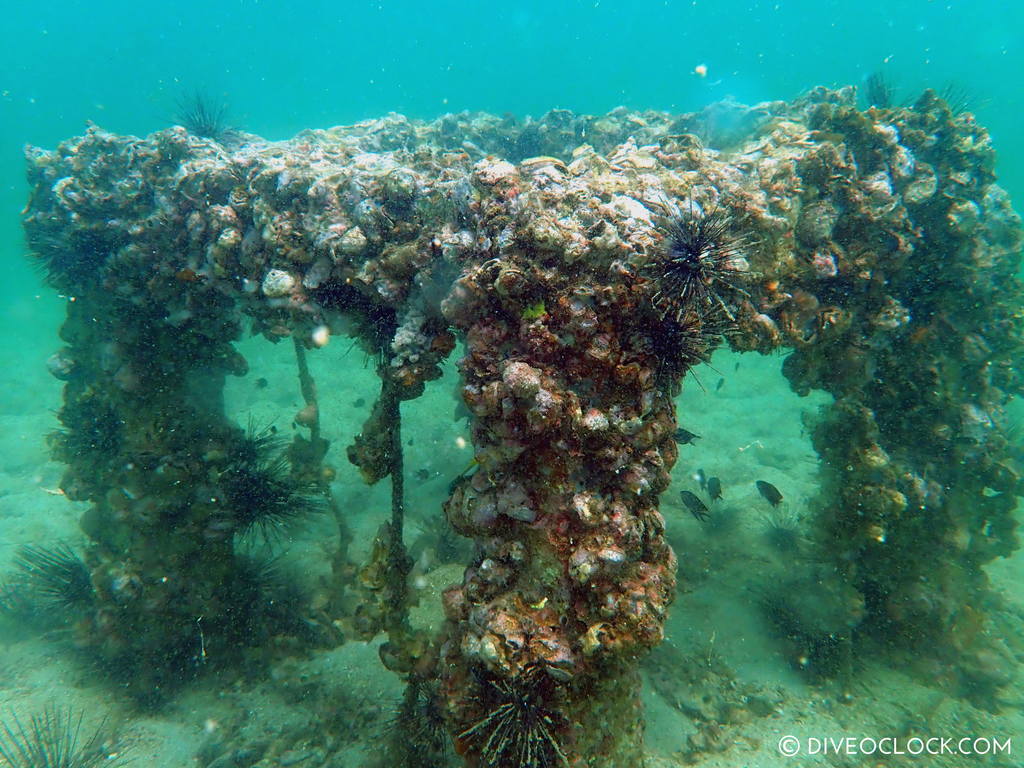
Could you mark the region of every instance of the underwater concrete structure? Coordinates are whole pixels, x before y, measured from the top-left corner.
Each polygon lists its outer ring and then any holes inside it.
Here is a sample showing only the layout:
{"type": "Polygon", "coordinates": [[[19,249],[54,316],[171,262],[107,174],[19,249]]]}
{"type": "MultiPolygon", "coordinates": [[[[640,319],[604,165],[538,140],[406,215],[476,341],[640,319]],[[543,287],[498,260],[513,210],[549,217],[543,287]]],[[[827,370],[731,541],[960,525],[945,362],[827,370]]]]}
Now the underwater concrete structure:
{"type": "Polygon", "coordinates": [[[1010,452],[1004,405],[1024,389],[1018,362],[1024,353],[1020,221],[993,177],[994,153],[985,129],[928,91],[912,107],[859,110],[851,87],[748,108],[725,104],[689,116],[619,110],[595,118],[558,110],[526,122],[468,113],[420,123],[397,115],[272,143],[242,133],[211,140],[175,127],[139,139],[92,128],[53,151],[28,150],[31,198],[23,216],[29,246],[69,303],[52,372],[67,382],[54,451],[68,466],[61,486],[69,498],[90,503],[81,525],[92,543],[85,557],[95,592],[75,629],[79,641],[103,659],[133,659],[139,686],[157,685],[170,660],[196,654],[197,616],[205,653],[239,630],[232,614],[250,583],[234,542],[240,533],[292,505],[313,505],[330,483],[314,415],[298,421],[310,430],[269,458],[268,439],[226,419],[222,394],[225,377],[246,375],[247,362],[232,348],[245,327],[313,354],[324,334],[355,336],[378,363],[380,402],[347,454],[371,483],[401,468],[393,437],[401,402],[417,398],[461,339],[462,397],[471,414],[476,471],[454,484],[443,512],[455,530],[476,543],[463,580],[444,593],[445,628],[440,637],[419,638],[401,624],[403,562],[400,516],[379,549],[385,586],[379,626],[391,634],[383,662],[412,680],[437,680],[455,750],[471,766],[630,766],[643,764],[638,659],[659,642],[676,587],[676,563],[658,503],[676,459],[674,398],[687,371],[720,344],[764,354],[787,349],[784,372],[795,391],[827,390],[835,400],[812,430],[822,478],[813,529],[846,648],[856,654],[857,636],[957,663],[953,686],[1005,686],[1011,665],[997,634],[986,631],[986,563],[1018,548],[1012,512],[1024,488],[1010,452]]]}

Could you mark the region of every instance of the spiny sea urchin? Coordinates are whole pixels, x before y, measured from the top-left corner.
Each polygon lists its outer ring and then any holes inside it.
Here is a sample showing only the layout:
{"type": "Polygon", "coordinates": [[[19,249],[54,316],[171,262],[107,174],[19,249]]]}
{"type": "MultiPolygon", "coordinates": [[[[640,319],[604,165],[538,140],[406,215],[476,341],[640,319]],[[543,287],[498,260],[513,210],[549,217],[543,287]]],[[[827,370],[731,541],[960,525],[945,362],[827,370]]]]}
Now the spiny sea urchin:
{"type": "Polygon", "coordinates": [[[310,632],[311,625],[306,619],[306,611],[310,598],[299,575],[293,572],[279,555],[270,556],[261,552],[236,552],[234,568],[229,578],[224,581],[222,597],[231,617],[223,629],[228,640],[239,646],[252,646],[268,640],[270,635],[285,635],[302,636],[310,632]]]}
{"type": "Polygon", "coordinates": [[[788,508],[773,507],[771,511],[762,516],[764,524],[763,533],[763,540],[773,549],[781,555],[791,556],[797,553],[802,547],[805,541],[800,516],[788,508]]]}
{"type": "Polygon", "coordinates": [[[63,292],[73,293],[97,282],[109,257],[123,245],[122,238],[107,231],[110,227],[77,229],[66,235],[61,231],[54,231],[52,223],[34,222],[26,223],[27,242],[33,267],[40,273],[47,285],[63,292]]]}
{"type": "Polygon", "coordinates": [[[225,102],[214,99],[204,92],[197,90],[189,96],[181,96],[178,101],[178,111],[174,119],[191,134],[203,138],[208,138],[221,143],[229,132],[226,120],[228,112],[228,108],[225,102]]]}
{"type": "Polygon", "coordinates": [[[69,463],[82,456],[107,455],[116,453],[123,440],[124,422],[111,405],[98,395],[88,394],[78,400],[73,406],[67,405],[60,410],[59,417],[64,427],[51,433],[49,440],[56,459],[69,463]]]}
{"type": "Polygon", "coordinates": [[[89,571],[83,560],[64,542],[51,547],[25,545],[19,548],[14,559],[14,564],[18,571],[15,583],[22,586],[29,601],[46,613],[79,608],[91,604],[94,598],[94,592],[89,571]]]}
{"type": "Polygon", "coordinates": [[[113,766],[122,764],[116,737],[107,730],[105,722],[88,734],[83,733],[81,712],[76,715],[71,709],[52,705],[45,708],[42,713],[31,716],[26,724],[15,715],[8,721],[0,722],[0,761],[11,768],[96,768],[101,765],[113,766]]]}
{"type": "Polygon", "coordinates": [[[645,271],[655,284],[655,291],[651,299],[663,319],[672,319],[678,322],[689,312],[695,311],[702,315],[717,308],[729,313],[718,292],[721,287],[737,290],[728,278],[736,274],[742,248],[746,243],[745,238],[733,235],[733,221],[729,212],[717,207],[705,213],[692,200],[687,210],[664,219],[666,229],[665,246],[646,267],[645,271]]]}
{"type": "Polygon", "coordinates": [[[864,92],[866,102],[868,107],[876,107],[880,109],[889,109],[895,107],[895,87],[885,72],[877,71],[870,74],[866,79],[864,92]]]}
{"type": "Polygon", "coordinates": [[[446,765],[450,740],[440,698],[438,684],[434,681],[413,677],[407,684],[401,704],[391,722],[388,748],[391,759],[405,768],[429,768],[440,765],[446,765]]]}
{"type": "Polygon", "coordinates": [[[539,667],[530,667],[512,680],[489,677],[483,682],[484,690],[479,699],[485,712],[476,722],[459,734],[459,741],[472,743],[479,756],[479,765],[485,768],[505,768],[510,765],[519,768],[553,768],[557,766],[568,766],[568,760],[562,748],[561,734],[566,728],[566,718],[559,711],[558,701],[560,692],[554,680],[539,667]]]}
{"type": "Polygon", "coordinates": [[[295,477],[287,451],[283,448],[284,442],[269,429],[258,430],[251,422],[248,431],[230,453],[228,464],[219,477],[220,495],[226,509],[227,522],[233,530],[244,534],[258,530],[266,540],[270,540],[283,529],[325,508],[324,499],[317,494],[317,489],[295,477]]]}
{"type": "Polygon", "coordinates": [[[694,309],[674,316],[663,317],[659,322],[652,323],[647,329],[648,343],[651,353],[657,358],[658,364],[657,376],[661,382],[678,382],[695,365],[709,363],[713,352],[722,342],[730,327],[722,312],[710,311],[702,316],[694,309]]]}
{"type": "Polygon", "coordinates": [[[250,416],[245,432],[234,446],[231,453],[232,462],[255,462],[268,461],[285,450],[288,443],[287,439],[281,436],[275,426],[271,424],[261,427],[250,416]]]}

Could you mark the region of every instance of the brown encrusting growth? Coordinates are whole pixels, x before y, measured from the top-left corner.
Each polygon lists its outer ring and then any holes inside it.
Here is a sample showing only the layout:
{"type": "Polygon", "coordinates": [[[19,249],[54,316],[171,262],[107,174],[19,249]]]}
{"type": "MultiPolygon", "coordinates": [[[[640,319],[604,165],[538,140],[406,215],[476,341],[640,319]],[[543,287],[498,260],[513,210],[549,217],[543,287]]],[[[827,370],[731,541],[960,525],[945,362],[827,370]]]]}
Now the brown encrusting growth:
{"type": "MultiPolygon", "coordinates": [[[[314,333],[352,334],[375,361],[383,384],[380,402],[347,453],[370,483],[402,470],[395,439],[399,402],[418,397],[461,337],[462,397],[471,414],[477,470],[455,483],[444,510],[452,527],[477,545],[463,579],[444,593],[447,626],[432,649],[404,627],[400,593],[392,586],[366,626],[393,630],[384,661],[416,681],[437,676],[455,749],[473,767],[493,765],[493,753],[524,755],[530,765],[629,766],[642,764],[638,658],[659,643],[676,584],[676,562],[658,505],[677,457],[675,396],[687,371],[723,342],[738,350],[793,350],[783,368],[796,392],[826,389],[836,400],[813,432],[824,470],[814,540],[831,569],[845,636],[836,641],[856,653],[855,634],[957,660],[962,690],[1003,686],[1003,647],[985,628],[987,589],[982,565],[1017,548],[1012,511],[1023,488],[1008,449],[1003,405],[1021,392],[1020,222],[993,176],[993,152],[986,131],[927,91],[912,108],[857,110],[853,90],[816,90],[793,103],[771,102],[748,110],[742,132],[720,138],[702,117],[618,111],[596,118],[556,112],[515,127],[485,115],[450,115],[426,124],[396,116],[271,143],[243,134],[228,148],[173,127],[144,139],[114,136],[95,128],[49,152],[29,150],[28,241],[56,287],[71,298],[53,373],[68,382],[54,449],[69,466],[62,486],[69,497],[92,504],[81,523],[93,542],[86,558],[96,595],[79,627],[80,640],[105,657],[139,659],[139,676],[169,656],[184,664],[230,635],[238,521],[251,519],[233,482],[249,437],[223,415],[222,382],[248,368],[233,347],[246,316],[265,337],[313,347],[314,333]]],[[[312,431],[272,479],[300,505],[327,482],[316,412],[298,420],[312,431]]],[[[385,530],[377,548],[380,585],[408,566],[385,530]]]]}

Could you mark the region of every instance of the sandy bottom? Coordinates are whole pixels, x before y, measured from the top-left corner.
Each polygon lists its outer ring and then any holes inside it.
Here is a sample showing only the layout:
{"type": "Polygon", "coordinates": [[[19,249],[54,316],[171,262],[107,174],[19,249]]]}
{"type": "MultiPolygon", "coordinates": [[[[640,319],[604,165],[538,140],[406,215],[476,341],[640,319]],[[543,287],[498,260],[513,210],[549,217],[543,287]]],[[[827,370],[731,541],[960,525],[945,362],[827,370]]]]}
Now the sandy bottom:
{"type": "MultiPolygon", "coordinates": [[[[821,394],[801,399],[792,394],[780,372],[782,358],[719,353],[713,365],[689,379],[679,402],[679,423],[703,438],[681,449],[674,482],[662,505],[681,564],[682,587],[668,624],[668,643],[645,664],[647,733],[652,768],[698,764],[703,766],[860,765],[1020,765],[1019,758],[838,756],[806,755],[814,739],[908,736],[1019,738],[1013,746],[1024,751],[1024,720],[1020,690],[1010,689],[1000,715],[979,710],[879,661],[861,657],[847,698],[835,683],[810,682],[763,617],[758,595],[794,567],[765,537],[768,507],[753,485],[758,478],[775,484],[785,496],[783,512],[799,520],[815,490],[816,461],[804,425],[829,398],[821,394]],[[680,504],[679,489],[701,492],[694,477],[698,469],[721,479],[724,494],[708,523],[699,523],[680,504]],[[798,738],[802,753],[797,759],[780,754],[779,739],[787,734],[798,738]]],[[[251,756],[230,751],[242,742],[268,755],[258,766],[371,766],[402,689],[397,679],[379,664],[376,643],[350,642],[336,649],[278,663],[261,674],[228,678],[204,675],[156,711],[139,713],[111,682],[98,678],[61,636],[41,636],[10,624],[0,628],[0,716],[26,718],[49,703],[72,704],[92,724],[106,716],[118,726],[133,764],[155,768],[251,766],[251,756]]],[[[44,436],[57,425],[53,412],[60,406],[60,384],[46,374],[43,362],[58,345],[56,329],[38,321],[52,309],[53,298],[10,310],[23,315],[35,342],[7,350],[8,364],[0,367],[0,573],[6,571],[17,547],[23,543],[84,545],[76,522],[83,508],[58,495],[61,467],[49,460],[44,436]]],[[[388,509],[388,486],[367,488],[344,458],[344,447],[370,410],[377,390],[372,368],[346,340],[336,339],[310,359],[320,390],[324,435],[333,441],[331,462],[339,472],[334,492],[350,516],[360,558],[388,509]]],[[[455,380],[452,370],[421,399],[404,405],[408,502],[414,536],[416,520],[439,514],[448,481],[471,461],[465,420],[456,421],[455,380]]],[[[286,436],[301,402],[290,344],[271,345],[256,338],[241,345],[252,369],[248,377],[230,381],[226,401],[239,422],[275,423],[286,436]]],[[[1024,610],[1024,557],[994,563],[989,572],[1007,607],[1000,619],[1012,647],[1020,651],[1024,610]]],[[[326,523],[313,525],[286,543],[285,556],[314,576],[326,572],[333,530],[326,523]]],[[[460,577],[461,568],[449,565],[425,573],[417,622],[437,622],[439,590],[460,577]]]]}

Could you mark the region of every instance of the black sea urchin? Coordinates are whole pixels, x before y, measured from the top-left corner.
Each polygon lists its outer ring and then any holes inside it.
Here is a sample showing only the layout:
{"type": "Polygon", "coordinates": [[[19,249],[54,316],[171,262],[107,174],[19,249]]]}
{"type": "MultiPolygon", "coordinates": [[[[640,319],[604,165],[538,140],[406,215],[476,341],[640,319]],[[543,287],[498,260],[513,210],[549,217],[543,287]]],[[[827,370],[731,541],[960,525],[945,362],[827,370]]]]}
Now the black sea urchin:
{"type": "Polygon", "coordinates": [[[392,759],[405,768],[429,768],[440,765],[446,765],[450,740],[436,682],[413,677],[407,685],[402,702],[391,722],[389,752],[392,759]]]}
{"type": "Polygon", "coordinates": [[[788,509],[775,508],[763,516],[763,538],[770,547],[783,556],[792,556],[800,550],[804,541],[804,535],[802,529],[802,522],[799,515],[788,509]]]}
{"type": "Polygon", "coordinates": [[[257,530],[268,540],[281,530],[311,515],[324,509],[324,501],[316,492],[316,488],[297,479],[293,474],[287,452],[283,447],[284,442],[269,429],[258,430],[250,423],[249,430],[230,454],[229,463],[219,477],[220,496],[226,508],[227,521],[233,530],[244,534],[257,530]]]}
{"type": "Polygon", "coordinates": [[[287,439],[278,434],[277,428],[271,424],[260,428],[251,416],[248,421],[246,432],[234,447],[231,456],[233,462],[240,463],[253,463],[270,461],[286,449],[288,443],[287,439]]]}
{"type": "Polygon", "coordinates": [[[89,394],[84,396],[73,405],[67,405],[60,410],[59,417],[65,427],[52,433],[49,441],[56,459],[69,463],[78,458],[100,454],[110,455],[116,453],[123,439],[124,422],[110,404],[98,396],[89,394]]]}
{"type": "Polygon", "coordinates": [[[76,292],[98,280],[109,257],[123,245],[121,238],[113,232],[114,228],[105,226],[85,228],[66,233],[62,230],[54,230],[52,223],[32,222],[26,225],[27,242],[33,265],[48,285],[63,292],[76,292]]]}
{"type": "Polygon", "coordinates": [[[89,571],[83,560],[66,544],[60,543],[51,548],[26,544],[19,548],[13,560],[18,572],[15,584],[22,585],[27,601],[48,614],[87,606],[93,601],[94,592],[89,571]]]}
{"type": "Polygon", "coordinates": [[[0,722],[0,758],[5,766],[12,768],[96,768],[100,766],[116,766],[122,764],[116,738],[109,733],[104,724],[87,734],[83,733],[81,714],[75,715],[72,710],[49,705],[41,714],[33,715],[26,724],[15,715],[8,721],[0,722]]]}
{"type": "Polygon", "coordinates": [[[673,319],[678,323],[688,312],[695,311],[703,315],[709,310],[720,308],[729,314],[718,292],[719,287],[736,289],[727,278],[736,272],[736,265],[745,240],[732,235],[732,217],[725,211],[717,207],[704,214],[691,202],[688,211],[666,219],[667,234],[664,248],[644,270],[657,286],[651,300],[663,319],[673,319]]]}
{"type": "Polygon", "coordinates": [[[869,75],[865,82],[865,97],[868,107],[874,106],[880,109],[890,109],[896,106],[894,97],[895,89],[889,78],[883,72],[877,71],[869,75]]]}
{"type": "Polygon", "coordinates": [[[305,619],[306,609],[310,600],[299,574],[293,572],[280,557],[253,553],[235,553],[235,566],[231,576],[225,583],[224,602],[231,619],[227,633],[236,646],[257,645],[269,639],[270,634],[301,636],[309,633],[311,626],[305,619]]]}
{"type": "Polygon", "coordinates": [[[562,748],[560,735],[566,726],[566,719],[558,710],[558,689],[553,679],[539,668],[533,667],[523,672],[519,677],[511,680],[491,678],[485,682],[486,690],[480,698],[485,710],[484,715],[471,726],[459,734],[460,741],[473,743],[479,755],[479,765],[485,768],[552,768],[556,766],[568,766],[568,760],[562,748]]]}
{"type": "Polygon", "coordinates": [[[200,91],[196,91],[190,96],[181,96],[178,101],[178,111],[174,119],[192,135],[220,142],[224,139],[229,130],[226,121],[228,109],[224,102],[215,100],[200,91]]]}
{"type": "Polygon", "coordinates": [[[662,382],[679,381],[693,366],[709,363],[713,352],[721,342],[728,327],[721,312],[708,312],[702,318],[695,309],[662,318],[660,322],[653,323],[647,328],[650,351],[658,360],[658,377],[662,382]]]}

